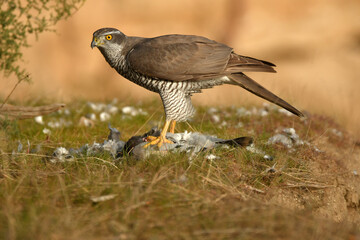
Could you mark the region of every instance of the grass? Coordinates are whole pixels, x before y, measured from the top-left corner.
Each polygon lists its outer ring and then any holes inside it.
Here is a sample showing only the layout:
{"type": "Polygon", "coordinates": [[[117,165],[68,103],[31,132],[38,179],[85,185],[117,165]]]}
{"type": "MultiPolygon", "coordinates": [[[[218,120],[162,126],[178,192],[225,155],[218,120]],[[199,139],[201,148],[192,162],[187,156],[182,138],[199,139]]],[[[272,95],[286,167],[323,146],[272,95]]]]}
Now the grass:
{"type": "MultiPolygon", "coordinates": [[[[333,191],[342,190],[333,182],[348,170],[337,165],[339,159],[331,155],[332,148],[345,150],[355,146],[349,137],[335,138],[328,129],[340,127],[330,120],[315,116],[305,122],[273,111],[266,118],[254,115],[241,117],[236,116],[236,108],[219,109],[217,113],[228,124],[224,128],[212,120],[207,108],[199,108],[195,119],[187,124],[178,124],[176,131],[198,131],[224,138],[230,138],[249,135],[255,138],[256,147],[273,156],[274,160],[265,160],[262,155],[253,153],[241,148],[220,148],[197,154],[190,159],[190,154],[172,153],[161,156],[152,155],[149,159],[138,161],[130,156],[114,161],[110,155],[102,154],[98,156],[77,158],[72,162],[50,164],[48,158],[56,147],[79,147],[85,143],[102,142],[108,136],[107,122],[96,121],[95,126],[91,128],[78,126],[79,118],[92,111],[84,101],[68,103],[69,115],[57,113],[44,117],[45,123],[63,118],[74,123],[70,126],[53,129],[49,138],[41,132],[45,126],[35,123],[34,119],[19,121],[2,121],[0,136],[1,165],[0,174],[0,239],[274,239],[354,239],[360,235],[357,225],[360,221],[358,205],[346,208],[356,217],[338,219],[338,212],[332,213],[333,206],[328,207],[327,196],[333,191]],[[266,140],[275,134],[275,129],[294,127],[301,138],[310,142],[310,146],[304,145],[296,147],[291,153],[282,145],[269,145],[266,140]],[[102,196],[109,196],[109,200],[97,202],[91,199],[102,196]],[[22,153],[15,153],[19,140],[24,146],[22,153]],[[205,158],[210,152],[220,158],[212,161],[205,158]],[[33,153],[26,150],[28,141],[31,149],[41,149],[33,153]],[[323,152],[314,151],[313,144],[318,144],[323,152]],[[240,120],[244,124],[242,128],[236,127],[240,120]],[[326,136],[326,142],[321,145],[320,140],[326,136]],[[320,167],[326,159],[327,167],[320,167]],[[269,170],[273,165],[275,170],[269,170]]],[[[112,116],[109,123],[121,131],[123,141],[136,134],[144,134],[163,117],[159,101],[137,105],[150,114],[124,118],[121,113],[112,116]]],[[[339,205],[346,204],[346,199],[335,199],[339,205]]],[[[341,185],[351,187],[354,182],[346,182],[341,185]]],[[[125,103],[114,104],[121,109],[125,103]]]]}

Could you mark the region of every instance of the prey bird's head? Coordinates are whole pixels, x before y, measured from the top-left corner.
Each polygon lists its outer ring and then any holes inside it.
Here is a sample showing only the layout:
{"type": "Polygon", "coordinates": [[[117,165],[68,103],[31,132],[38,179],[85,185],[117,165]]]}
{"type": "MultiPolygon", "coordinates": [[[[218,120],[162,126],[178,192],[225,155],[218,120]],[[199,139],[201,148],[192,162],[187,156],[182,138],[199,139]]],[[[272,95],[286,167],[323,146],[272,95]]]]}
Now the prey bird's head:
{"type": "Polygon", "coordinates": [[[114,28],[101,28],[93,33],[93,38],[91,44],[91,48],[97,47],[101,50],[102,49],[113,49],[120,48],[122,47],[125,40],[126,40],[126,36],[120,31],[114,28]]]}

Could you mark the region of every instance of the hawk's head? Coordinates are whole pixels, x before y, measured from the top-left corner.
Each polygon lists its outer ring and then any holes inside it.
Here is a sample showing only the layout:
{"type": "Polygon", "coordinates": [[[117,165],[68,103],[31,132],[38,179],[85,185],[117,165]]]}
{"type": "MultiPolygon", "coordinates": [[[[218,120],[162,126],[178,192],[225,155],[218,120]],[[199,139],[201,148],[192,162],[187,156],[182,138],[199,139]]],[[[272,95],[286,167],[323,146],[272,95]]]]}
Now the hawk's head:
{"type": "Polygon", "coordinates": [[[122,51],[126,43],[126,39],[127,37],[123,33],[116,29],[112,28],[103,28],[94,32],[93,37],[91,44],[91,48],[97,47],[103,55],[108,63],[113,67],[114,67],[118,66],[120,61],[122,60],[121,55],[123,55],[122,51]]]}
{"type": "Polygon", "coordinates": [[[101,50],[102,49],[112,49],[117,47],[121,47],[126,37],[122,32],[114,28],[101,28],[93,33],[93,38],[91,44],[91,48],[97,47],[101,50]]]}

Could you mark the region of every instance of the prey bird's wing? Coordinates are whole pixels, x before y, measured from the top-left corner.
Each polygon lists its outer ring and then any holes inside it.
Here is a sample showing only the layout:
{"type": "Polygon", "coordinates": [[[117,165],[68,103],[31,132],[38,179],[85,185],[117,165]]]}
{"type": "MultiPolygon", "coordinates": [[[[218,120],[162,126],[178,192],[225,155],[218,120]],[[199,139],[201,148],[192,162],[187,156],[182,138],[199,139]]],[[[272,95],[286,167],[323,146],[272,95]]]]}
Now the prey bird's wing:
{"type": "Polygon", "coordinates": [[[241,56],[233,53],[233,49],[224,44],[199,36],[185,35],[167,35],[158,37],[146,39],[133,47],[127,55],[127,61],[132,69],[141,74],[154,78],[173,81],[198,81],[212,79],[228,75],[229,74],[250,71],[263,71],[274,72],[273,64],[252,58],[241,56]]]}

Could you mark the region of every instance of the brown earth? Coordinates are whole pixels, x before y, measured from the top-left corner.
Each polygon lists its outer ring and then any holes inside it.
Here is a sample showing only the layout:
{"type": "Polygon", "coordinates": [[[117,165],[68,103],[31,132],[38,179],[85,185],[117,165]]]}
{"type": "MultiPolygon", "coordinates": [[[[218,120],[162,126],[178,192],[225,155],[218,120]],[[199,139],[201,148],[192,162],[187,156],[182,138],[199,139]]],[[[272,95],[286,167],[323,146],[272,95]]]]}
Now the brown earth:
{"type": "Polygon", "coordinates": [[[321,151],[320,153],[309,149],[305,155],[310,170],[308,174],[300,174],[298,179],[304,178],[303,183],[291,185],[288,188],[276,189],[270,192],[267,196],[270,202],[280,206],[295,210],[309,210],[316,216],[340,222],[347,221],[360,225],[360,187],[359,182],[360,178],[358,170],[360,167],[360,143],[356,141],[338,125],[328,118],[317,116],[311,116],[309,127],[314,130],[318,129],[317,134],[313,136],[309,136],[308,140],[321,151]]]}

